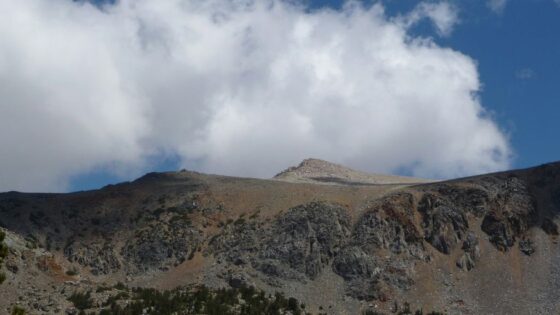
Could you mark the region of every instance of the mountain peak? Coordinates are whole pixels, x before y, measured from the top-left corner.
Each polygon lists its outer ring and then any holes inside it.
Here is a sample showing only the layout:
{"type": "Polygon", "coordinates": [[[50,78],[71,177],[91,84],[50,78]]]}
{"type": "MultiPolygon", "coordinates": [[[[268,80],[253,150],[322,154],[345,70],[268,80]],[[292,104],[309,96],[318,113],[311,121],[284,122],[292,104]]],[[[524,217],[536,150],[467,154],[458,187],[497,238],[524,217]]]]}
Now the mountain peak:
{"type": "Polygon", "coordinates": [[[373,174],[355,170],[332,162],[314,158],[309,158],[304,160],[297,166],[290,167],[276,175],[274,179],[285,181],[294,182],[324,183],[327,184],[348,184],[355,185],[364,184],[368,185],[375,184],[405,184],[431,182],[431,180],[401,176],[389,175],[373,174]]]}

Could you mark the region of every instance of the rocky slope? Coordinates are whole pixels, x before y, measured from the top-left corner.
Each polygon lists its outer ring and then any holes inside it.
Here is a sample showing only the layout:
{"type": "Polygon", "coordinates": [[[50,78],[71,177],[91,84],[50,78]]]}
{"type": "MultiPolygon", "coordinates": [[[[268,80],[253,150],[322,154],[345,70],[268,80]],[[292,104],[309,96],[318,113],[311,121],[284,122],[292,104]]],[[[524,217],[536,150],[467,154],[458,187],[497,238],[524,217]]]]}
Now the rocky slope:
{"type": "Polygon", "coordinates": [[[76,291],[92,290],[96,310],[116,291],[96,289],[121,282],[130,287],[150,287],[165,289],[202,284],[211,288],[256,287],[270,293],[279,292],[302,301],[310,313],[357,314],[367,309],[388,312],[405,302],[425,310],[440,310],[450,314],[551,314],[560,312],[560,249],[557,242],[560,205],[560,162],[530,169],[492,174],[441,182],[423,183],[396,181],[380,184],[364,181],[368,174],[341,176],[340,168],[333,172],[332,164],[311,160],[286,174],[296,179],[309,165],[328,165],[326,170],[315,169],[313,173],[337,178],[335,186],[306,182],[306,176],[301,180],[258,180],[206,175],[192,172],[151,173],[133,182],[105,187],[101,190],[66,194],[25,194],[13,192],[0,194],[0,224],[7,232],[6,242],[10,249],[5,268],[7,280],[0,288],[0,310],[9,310],[17,303],[33,313],[46,314],[75,311],[67,298],[76,291]]]}

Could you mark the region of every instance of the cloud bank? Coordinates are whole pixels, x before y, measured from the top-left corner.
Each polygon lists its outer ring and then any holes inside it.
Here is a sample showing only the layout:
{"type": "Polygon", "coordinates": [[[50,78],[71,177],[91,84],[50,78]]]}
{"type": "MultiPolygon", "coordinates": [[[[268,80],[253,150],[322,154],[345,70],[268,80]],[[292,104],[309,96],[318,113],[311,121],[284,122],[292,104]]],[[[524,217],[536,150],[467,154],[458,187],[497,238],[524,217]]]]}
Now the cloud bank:
{"type": "Polygon", "coordinates": [[[482,106],[477,96],[480,86],[475,61],[460,52],[435,44],[431,39],[410,36],[408,21],[430,18],[439,33],[449,35],[457,13],[445,4],[422,4],[406,17],[388,17],[380,5],[365,7],[351,1],[340,11],[324,9],[312,11],[292,1],[208,0],[123,0],[100,9],[87,3],[67,0],[0,1],[0,88],[0,190],[66,190],[71,176],[101,168],[120,173],[149,169],[147,157],[177,155],[185,167],[206,172],[246,176],[268,177],[306,157],[318,157],[368,171],[383,172],[406,171],[416,176],[450,177],[502,169],[509,166],[510,149],[507,139],[482,106]]]}

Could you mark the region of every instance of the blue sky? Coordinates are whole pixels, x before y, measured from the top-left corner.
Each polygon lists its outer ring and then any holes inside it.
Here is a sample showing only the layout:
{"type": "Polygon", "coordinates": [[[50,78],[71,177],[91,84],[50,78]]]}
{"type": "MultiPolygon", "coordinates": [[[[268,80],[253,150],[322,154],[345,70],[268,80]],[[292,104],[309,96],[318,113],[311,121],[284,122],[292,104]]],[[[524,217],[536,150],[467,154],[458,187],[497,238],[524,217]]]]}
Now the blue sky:
{"type": "Polygon", "coordinates": [[[479,6],[468,7],[462,10],[463,22],[459,24],[452,36],[442,41],[443,44],[459,50],[469,55],[478,61],[480,75],[484,88],[481,94],[483,104],[495,113],[495,117],[508,132],[515,152],[514,167],[526,167],[560,159],[560,147],[555,144],[560,133],[560,125],[557,121],[560,117],[560,39],[558,35],[560,28],[560,7],[551,1],[510,1],[502,14],[496,14],[479,6]]]}
{"type": "Polygon", "coordinates": [[[511,168],[521,168],[559,160],[560,110],[560,0],[370,1],[360,9],[345,9],[342,0],[303,0],[307,10],[287,5],[278,10],[263,6],[231,12],[228,0],[210,0],[211,6],[198,6],[194,0],[184,7],[176,3],[126,0],[118,2],[97,0],[98,9],[82,1],[31,0],[26,2],[0,1],[0,10],[13,12],[0,25],[0,68],[0,79],[5,82],[0,105],[0,144],[8,149],[0,160],[0,190],[47,191],[85,190],[132,179],[150,171],[167,171],[187,168],[204,172],[265,178],[307,157],[322,158],[367,171],[428,177],[449,178],[511,168]]]}

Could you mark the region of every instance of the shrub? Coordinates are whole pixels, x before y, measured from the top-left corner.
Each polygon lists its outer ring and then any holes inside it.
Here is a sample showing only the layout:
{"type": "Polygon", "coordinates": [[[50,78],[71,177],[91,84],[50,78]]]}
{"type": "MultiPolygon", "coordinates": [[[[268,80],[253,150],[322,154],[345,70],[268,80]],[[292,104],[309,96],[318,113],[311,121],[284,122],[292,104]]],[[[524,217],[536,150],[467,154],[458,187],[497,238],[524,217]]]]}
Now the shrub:
{"type": "Polygon", "coordinates": [[[93,301],[91,297],[91,292],[89,291],[85,293],[79,292],[75,292],[67,299],[70,301],[74,304],[74,306],[80,310],[88,309],[92,307],[93,305],[93,301]]]}
{"type": "Polygon", "coordinates": [[[17,306],[13,306],[15,307],[12,309],[11,315],[25,315],[26,313],[25,309],[22,308],[17,306]]]}
{"type": "Polygon", "coordinates": [[[114,285],[114,288],[118,290],[126,290],[128,289],[126,285],[121,282],[118,282],[118,283],[114,285]]]}

